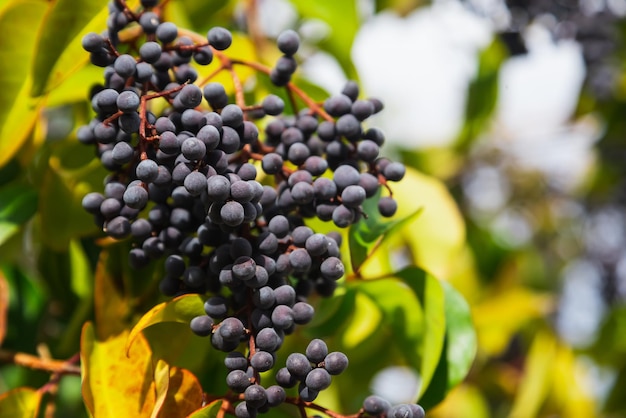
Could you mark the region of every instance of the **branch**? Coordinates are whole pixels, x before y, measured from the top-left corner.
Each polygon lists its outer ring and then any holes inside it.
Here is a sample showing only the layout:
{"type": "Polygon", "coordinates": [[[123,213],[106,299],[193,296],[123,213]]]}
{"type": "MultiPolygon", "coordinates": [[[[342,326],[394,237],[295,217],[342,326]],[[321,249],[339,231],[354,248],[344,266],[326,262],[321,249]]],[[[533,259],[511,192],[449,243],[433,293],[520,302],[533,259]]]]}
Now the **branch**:
{"type": "Polygon", "coordinates": [[[13,364],[37,370],[46,371],[51,373],[66,374],[81,375],[80,367],[75,365],[71,360],[66,361],[49,359],[43,359],[39,357],[25,353],[8,351],[0,349],[0,362],[3,363],[13,364]]]}

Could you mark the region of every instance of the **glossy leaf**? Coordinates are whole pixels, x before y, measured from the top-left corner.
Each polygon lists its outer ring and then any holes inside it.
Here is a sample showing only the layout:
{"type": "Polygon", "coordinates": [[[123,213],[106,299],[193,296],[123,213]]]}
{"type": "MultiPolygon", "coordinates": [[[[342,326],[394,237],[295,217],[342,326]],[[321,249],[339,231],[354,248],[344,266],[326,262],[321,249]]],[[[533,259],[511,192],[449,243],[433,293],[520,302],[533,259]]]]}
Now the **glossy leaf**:
{"type": "Polygon", "coordinates": [[[446,329],[445,296],[444,289],[437,279],[420,268],[414,267],[409,267],[393,275],[401,280],[416,294],[423,311],[423,337],[417,350],[420,359],[419,368],[422,383],[420,394],[427,389],[434,374],[440,359],[444,355],[444,345],[446,329]]]}
{"type": "Polygon", "coordinates": [[[187,324],[196,316],[204,314],[203,306],[204,302],[198,294],[180,296],[170,301],[159,304],[146,313],[133,328],[130,333],[127,343],[127,351],[131,348],[133,343],[143,330],[154,325],[166,322],[174,322],[187,324]]]}
{"type": "Polygon", "coordinates": [[[151,353],[147,343],[143,338],[138,337],[128,353],[125,348],[128,332],[123,332],[103,340],[96,337],[95,328],[91,323],[87,323],[83,328],[81,339],[81,365],[83,380],[82,392],[86,407],[93,416],[102,417],[118,417],[121,410],[129,416],[138,417],[150,417],[154,408],[156,400],[156,391],[153,375],[151,353]]]}
{"type": "Polygon", "coordinates": [[[59,0],[54,2],[43,20],[35,53],[32,71],[33,75],[33,84],[31,92],[31,96],[39,96],[43,94],[49,81],[53,84],[57,84],[77,69],[88,62],[90,56],[82,49],[81,42],[82,36],[89,31],[99,32],[105,28],[106,17],[108,13],[106,0],[85,1],[79,0],[59,0]],[[55,68],[55,64],[63,61],[68,68],[55,68]],[[71,55],[71,60],[66,59],[71,55]]]}
{"type": "Polygon", "coordinates": [[[466,301],[449,283],[441,282],[445,295],[446,332],[443,352],[432,380],[420,400],[420,404],[425,408],[429,408],[444,400],[447,394],[465,378],[474,360],[477,350],[477,340],[472,321],[470,309],[466,301]]]}
{"type": "Polygon", "coordinates": [[[0,245],[18,231],[22,224],[29,220],[36,212],[37,206],[37,193],[35,189],[23,184],[14,183],[0,188],[0,245]]]}
{"type": "Polygon", "coordinates": [[[37,31],[36,24],[40,22],[48,7],[48,2],[37,0],[16,0],[7,4],[0,12],[0,72],[0,110],[0,167],[7,163],[17,152],[28,137],[35,123],[41,103],[30,98],[28,94],[32,80],[28,75],[33,55],[33,49],[36,41],[37,31]]]}
{"type": "MultiPolygon", "coordinates": [[[[438,337],[429,333],[425,312],[420,306],[418,296],[400,280],[393,278],[387,278],[370,281],[360,281],[354,285],[357,292],[373,301],[383,315],[382,328],[391,332],[390,339],[394,341],[394,345],[400,352],[403,358],[397,363],[405,363],[421,374],[429,367],[425,363],[430,361],[428,354],[424,356],[425,352],[423,346],[429,339],[438,337]]],[[[369,323],[370,317],[355,317],[353,321],[369,323]]],[[[431,372],[426,371],[425,380],[430,380],[431,372]]]]}
{"type": "Polygon", "coordinates": [[[477,338],[472,319],[471,311],[467,302],[459,292],[447,282],[440,282],[444,290],[445,298],[446,336],[448,340],[448,348],[446,352],[446,359],[448,363],[448,390],[460,383],[465,377],[469,371],[474,361],[477,351],[477,338]]]}
{"type": "Polygon", "coordinates": [[[37,417],[43,393],[33,389],[25,387],[22,387],[0,394],[0,418],[33,418],[37,417]]]}

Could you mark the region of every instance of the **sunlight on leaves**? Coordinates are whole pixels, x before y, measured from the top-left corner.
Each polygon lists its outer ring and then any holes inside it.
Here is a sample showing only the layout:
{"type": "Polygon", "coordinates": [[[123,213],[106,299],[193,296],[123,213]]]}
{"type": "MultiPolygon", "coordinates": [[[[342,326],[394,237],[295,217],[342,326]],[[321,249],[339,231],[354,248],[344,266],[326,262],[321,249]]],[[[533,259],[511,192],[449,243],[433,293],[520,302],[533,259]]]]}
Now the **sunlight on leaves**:
{"type": "Polygon", "coordinates": [[[36,121],[41,102],[31,99],[28,94],[32,81],[28,71],[33,57],[32,50],[36,41],[37,31],[33,29],[32,22],[40,22],[48,7],[48,2],[32,0],[12,1],[2,10],[0,16],[0,69],[0,110],[0,167],[7,163],[17,152],[28,137],[36,121]]]}
{"type": "Polygon", "coordinates": [[[106,6],[106,0],[99,0],[86,2],[82,0],[59,0],[54,2],[43,20],[42,27],[39,33],[38,44],[34,56],[34,61],[32,71],[33,77],[32,96],[39,96],[44,92],[49,81],[56,85],[63,79],[76,70],[77,65],[83,65],[88,62],[89,56],[83,49],[81,43],[82,36],[89,31],[99,32],[104,29],[108,10],[106,6]],[[63,67],[71,65],[69,69],[54,65],[65,60],[63,67]],[[82,55],[83,59],[76,59],[82,55]],[[68,62],[69,55],[72,59],[68,62]],[[83,22],[89,22],[86,26],[83,22]]]}
{"type": "Polygon", "coordinates": [[[533,319],[541,318],[552,310],[554,303],[551,295],[538,293],[522,287],[516,287],[487,297],[480,303],[473,307],[473,315],[478,337],[479,345],[483,352],[493,355],[497,355],[505,349],[513,334],[519,330],[522,325],[533,319]]]}
{"type": "Polygon", "coordinates": [[[135,340],[141,333],[145,329],[154,325],[166,322],[174,322],[187,324],[196,316],[204,314],[204,302],[198,294],[184,295],[167,302],[164,302],[154,307],[143,316],[130,332],[126,346],[127,352],[131,347],[135,340]]]}
{"type": "Polygon", "coordinates": [[[7,392],[0,395],[0,418],[33,418],[37,417],[42,397],[42,393],[33,389],[25,387],[21,387],[7,392]]]}
{"type": "Polygon", "coordinates": [[[156,391],[153,376],[151,353],[147,343],[143,338],[138,337],[127,355],[125,348],[128,332],[126,331],[103,340],[97,338],[94,326],[88,322],[83,328],[81,340],[81,365],[83,380],[83,396],[85,404],[92,415],[99,417],[118,417],[121,410],[130,416],[138,417],[150,417],[154,408],[156,400],[156,391]]]}

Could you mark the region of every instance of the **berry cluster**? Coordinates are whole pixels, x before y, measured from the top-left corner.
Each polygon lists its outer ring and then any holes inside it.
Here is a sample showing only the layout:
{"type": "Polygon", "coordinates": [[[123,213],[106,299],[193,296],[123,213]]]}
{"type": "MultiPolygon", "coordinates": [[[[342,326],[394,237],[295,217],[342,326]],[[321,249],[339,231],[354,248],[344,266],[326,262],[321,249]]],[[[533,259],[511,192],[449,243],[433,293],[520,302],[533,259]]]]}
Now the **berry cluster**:
{"type": "Polygon", "coordinates": [[[238,417],[249,417],[289,400],[284,389],[298,385],[299,402],[312,402],[348,364],[348,358],[341,352],[329,352],[323,340],[312,340],[304,354],[293,353],[275,374],[277,385],[262,386],[260,373],[275,369],[276,353],[295,326],[310,322],[315,310],[306,300],[312,292],[331,297],[345,269],[340,258],[341,235],[337,232],[315,233],[304,220],[315,217],[344,229],[364,216],[362,203],[385,187],[391,195],[379,199],[380,214],[392,217],[397,207],[386,182],[400,180],[406,171],[403,165],[378,156],[385,137],[377,128],[363,129],[362,122],[383,108],[377,99],[360,99],[357,84],[350,81],[341,93],[318,105],[293,85],[291,78],[297,67],[295,57],[300,41],[295,31],[286,31],[276,40],[282,54],[274,68],[230,59],[223,53],[232,43],[232,34],[224,28],[214,26],[204,38],[161,20],[157,1],[142,1],[140,11],[131,11],[123,0],[112,1],[106,34],[90,33],[83,38],[83,48],[90,53],[92,64],[104,67],[105,83],[92,89],[92,106],[96,115],[89,124],[78,129],[77,136],[80,142],[94,146],[98,157],[111,174],[105,180],[104,193],[94,192],[85,195],[83,205],[110,238],[132,240],[129,262],[133,268],[142,268],[152,260],[165,259],[161,291],[169,297],[193,292],[207,296],[204,313],[190,322],[193,333],[210,338],[213,347],[226,353],[227,384],[238,397],[233,413],[238,417]],[[247,65],[288,91],[294,116],[285,114],[285,102],[272,93],[257,104],[247,106],[234,65],[247,65]],[[215,60],[221,64],[220,70],[230,71],[235,89],[234,103],[224,85],[207,79],[200,80],[195,65],[207,66],[215,60]],[[306,103],[306,108],[297,110],[294,92],[306,103]],[[256,121],[271,117],[260,132],[256,121]]]}
{"type": "Polygon", "coordinates": [[[399,404],[393,406],[385,399],[375,395],[371,395],[364,400],[363,405],[363,412],[367,413],[367,416],[379,417],[382,416],[388,418],[424,418],[425,413],[422,407],[416,404],[399,404]]]}

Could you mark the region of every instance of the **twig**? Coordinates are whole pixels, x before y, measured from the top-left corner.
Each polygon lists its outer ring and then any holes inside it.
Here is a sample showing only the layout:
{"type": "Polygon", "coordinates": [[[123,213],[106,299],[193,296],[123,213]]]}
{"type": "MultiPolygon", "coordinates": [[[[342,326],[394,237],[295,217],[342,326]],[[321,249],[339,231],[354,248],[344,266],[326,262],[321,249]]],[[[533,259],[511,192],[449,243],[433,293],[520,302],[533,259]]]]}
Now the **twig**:
{"type": "Polygon", "coordinates": [[[0,349],[0,362],[5,363],[10,363],[30,368],[32,369],[45,371],[53,373],[65,374],[80,375],[80,367],[75,365],[72,361],[66,361],[50,359],[45,359],[32,355],[24,353],[11,351],[0,349]]]}

